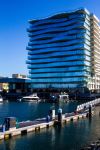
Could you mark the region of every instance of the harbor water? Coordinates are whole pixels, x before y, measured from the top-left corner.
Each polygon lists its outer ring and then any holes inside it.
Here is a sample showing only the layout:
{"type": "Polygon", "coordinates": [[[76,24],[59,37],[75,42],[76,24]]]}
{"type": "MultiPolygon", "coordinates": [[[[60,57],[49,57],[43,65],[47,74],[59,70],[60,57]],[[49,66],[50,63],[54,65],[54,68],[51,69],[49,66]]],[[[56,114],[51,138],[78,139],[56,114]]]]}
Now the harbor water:
{"type": "MultiPolygon", "coordinates": [[[[43,129],[37,132],[32,132],[22,136],[21,135],[10,138],[12,139],[5,140],[1,140],[0,143],[0,150],[49,150],[78,150],[93,141],[99,138],[100,138],[100,117],[99,115],[100,107],[98,106],[95,111],[95,114],[90,121],[88,118],[77,120],[79,121],[70,122],[61,126],[55,127],[51,127],[47,129],[43,129]]],[[[78,104],[77,102],[65,103],[60,104],[60,107],[58,104],[40,103],[34,103],[24,102],[26,103],[20,102],[3,102],[5,103],[0,103],[0,124],[2,124],[4,120],[5,116],[6,117],[12,116],[17,117],[18,121],[34,120],[35,119],[39,118],[46,117],[49,111],[51,106],[55,107],[56,111],[56,113],[59,107],[63,108],[63,113],[67,112],[71,112],[75,110],[75,109],[78,104]]]]}

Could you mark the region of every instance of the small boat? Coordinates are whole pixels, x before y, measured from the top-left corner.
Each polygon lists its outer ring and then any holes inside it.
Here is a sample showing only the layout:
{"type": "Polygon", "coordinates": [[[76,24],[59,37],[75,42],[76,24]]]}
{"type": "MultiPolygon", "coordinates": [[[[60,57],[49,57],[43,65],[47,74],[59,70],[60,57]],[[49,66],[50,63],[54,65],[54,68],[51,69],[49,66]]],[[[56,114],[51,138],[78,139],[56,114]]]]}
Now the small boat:
{"type": "Polygon", "coordinates": [[[67,94],[63,94],[59,95],[59,101],[66,102],[70,101],[69,100],[69,95],[67,94]]]}
{"type": "Polygon", "coordinates": [[[20,100],[20,101],[33,102],[40,102],[41,101],[39,97],[38,98],[37,94],[33,94],[31,95],[22,97],[20,100]]]}
{"type": "Polygon", "coordinates": [[[0,96],[0,102],[3,102],[3,99],[1,95],[0,96]]]}

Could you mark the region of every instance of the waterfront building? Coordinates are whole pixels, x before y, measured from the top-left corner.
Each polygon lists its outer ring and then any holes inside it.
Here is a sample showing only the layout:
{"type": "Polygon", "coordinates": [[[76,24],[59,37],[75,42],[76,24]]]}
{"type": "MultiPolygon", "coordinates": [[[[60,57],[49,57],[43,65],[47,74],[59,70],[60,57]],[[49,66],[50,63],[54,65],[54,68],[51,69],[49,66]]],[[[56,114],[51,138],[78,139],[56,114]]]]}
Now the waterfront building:
{"type": "Polygon", "coordinates": [[[1,77],[0,80],[0,91],[2,92],[3,91],[8,92],[9,96],[12,96],[10,97],[14,96],[14,92],[16,94],[24,94],[25,92],[25,94],[31,91],[30,88],[30,81],[29,83],[30,79],[26,78],[16,78],[12,77],[14,78],[5,77],[1,77]],[[9,94],[10,93],[12,94],[9,94]]]}
{"type": "Polygon", "coordinates": [[[31,85],[33,89],[48,89],[52,88],[63,89],[84,89],[88,89],[92,91],[99,91],[100,87],[100,32],[99,19],[95,15],[91,13],[85,8],[82,8],[77,10],[54,15],[46,18],[34,20],[30,20],[29,23],[30,25],[28,29],[29,42],[27,47],[28,53],[28,58],[27,62],[29,71],[29,76],[31,80],[31,85]]]}

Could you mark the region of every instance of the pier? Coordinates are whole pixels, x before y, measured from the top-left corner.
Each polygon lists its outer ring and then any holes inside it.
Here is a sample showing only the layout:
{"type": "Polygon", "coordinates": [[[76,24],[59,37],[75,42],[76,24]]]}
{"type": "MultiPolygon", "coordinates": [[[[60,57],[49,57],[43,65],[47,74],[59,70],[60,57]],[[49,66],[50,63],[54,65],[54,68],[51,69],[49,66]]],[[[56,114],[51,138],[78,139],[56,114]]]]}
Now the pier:
{"type": "MultiPolygon", "coordinates": [[[[17,135],[21,135],[26,134],[29,132],[34,132],[32,131],[36,132],[44,128],[48,128],[54,125],[54,124],[58,124],[59,123],[57,119],[57,116],[56,119],[48,122],[47,122],[45,117],[43,120],[41,119],[33,121],[31,121],[19,122],[19,127],[17,128],[13,128],[7,131],[1,132],[0,133],[0,140],[3,139],[7,139],[17,135]]],[[[74,115],[75,114],[71,115],[70,116],[70,113],[68,117],[67,114],[63,114],[62,117],[62,122],[60,123],[64,123],[65,122],[66,123],[73,120],[74,122],[74,120],[78,120],[78,119],[86,117],[86,113],[82,113],[84,114],[80,114],[74,115]]]]}
{"type": "MultiPolygon", "coordinates": [[[[52,113],[52,118],[46,118],[48,117],[43,118],[39,118],[33,121],[27,120],[29,121],[17,122],[16,121],[16,126],[14,126],[10,128],[7,131],[4,127],[3,129],[4,125],[1,125],[0,134],[0,140],[5,139],[11,138],[11,137],[19,135],[27,134],[29,132],[35,132],[39,131],[44,128],[48,128],[54,126],[54,125],[58,125],[59,123],[63,124],[61,123],[66,123],[72,121],[79,121],[77,120],[82,119],[88,117],[89,117],[89,109],[90,105],[92,107],[97,105],[100,104],[100,99],[95,100],[90,102],[85,103],[84,105],[82,104],[80,108],[80,104],[77,108],[75,112],[62,114],[61,109],[59,109],[58,115],[55,115],[55,111],[53,109],[52,111],[53,115],[52,113]]],[[[91,111],[91,115],[93,113],[92,109],[91,111]]]]}

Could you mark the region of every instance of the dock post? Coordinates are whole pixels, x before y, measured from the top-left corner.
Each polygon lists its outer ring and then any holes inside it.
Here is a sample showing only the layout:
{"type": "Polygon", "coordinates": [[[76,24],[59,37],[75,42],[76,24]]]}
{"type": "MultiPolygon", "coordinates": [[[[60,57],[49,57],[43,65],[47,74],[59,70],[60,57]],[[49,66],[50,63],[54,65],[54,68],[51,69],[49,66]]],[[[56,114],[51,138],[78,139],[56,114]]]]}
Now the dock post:
{"type": "Polygon", "coordinates": [[[58,122],[60,122],[61,124],[62,120],[62,109],[60,107],[58,110],[58,122]]]}
{"type": "Polygon", "coordinates": [[[52,109],[51,116],[51,120],[54,120],[55,118],[55,109],[52,109]]]}
{"type": "Polygon", "coordinates": [[[89,118],[91,118],[92,112],[92,108],[90,104],[89,106],[89,118]]]}
{"type": "Polygon", "coordinates": [[[53,120],[55,119],[55,108],[53,106],[51,109],[50,107],[49,116],[50,114],[50,119],[53,120]]]}

